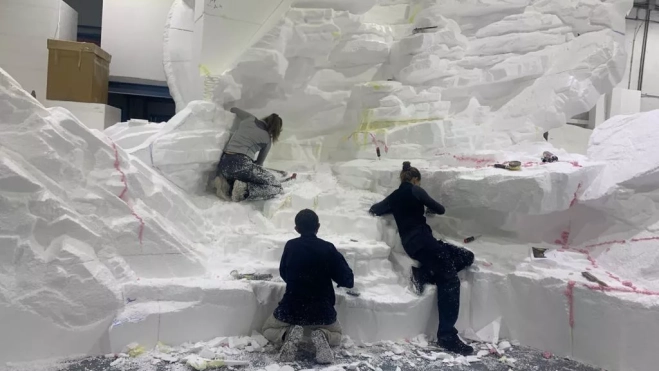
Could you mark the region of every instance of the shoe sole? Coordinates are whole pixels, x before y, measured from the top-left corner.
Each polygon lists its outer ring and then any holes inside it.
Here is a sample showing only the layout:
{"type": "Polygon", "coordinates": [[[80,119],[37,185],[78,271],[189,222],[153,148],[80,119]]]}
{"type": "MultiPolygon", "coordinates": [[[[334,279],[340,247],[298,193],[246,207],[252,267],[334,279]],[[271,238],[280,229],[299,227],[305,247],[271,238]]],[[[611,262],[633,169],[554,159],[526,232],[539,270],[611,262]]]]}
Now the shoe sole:
{"type": "Polygon", "coordinates": [[[334,356],[331,349],[327,339],[322,331],[314,330],[311,335],[312,342],[315,348],[316,352],[316,362],[320,364],[330,364],[334,362],[334,356]]]}
{"type": "Polygon", "coordinates": [[[235,202],[240,202],[246,199],[245,194],[247,190],[247,183],[245,183],[241,181],[235,181],[234,184],[233,190],[231,196],[231,200],[235,202]]]}
{"type": "Polygon", "coordinates": [[[230,201],[231,199],[229,196],[229,189],[230,187],[226,179],[220,177],[216,177],[214,180],[213,184],[216,190],[216,196],[221,199],[226,201],[230,201]]]}
{"type": "Polygon", "coordinates": [[[300,326],[295,326],[288,332],[287,338],[282,347],[280,352],[279,357],[280,362],[292,362],[295,360],[298,348],[298,345],[302,339],[303,335],[303,328],[300,326]]]}
{"type": "MultiPolygon", "coordinates": [[[[448,347],[441,344],[437,344],[439,347],[448,352],[464,356],[468,356],[474,354],[474,350],[472,346],[470,352],[469,349],[465,349],[462,351],[459,349],[451,347],[448,347]]],[[[466,343],[465,346],[467,346],[466,343]]]]}

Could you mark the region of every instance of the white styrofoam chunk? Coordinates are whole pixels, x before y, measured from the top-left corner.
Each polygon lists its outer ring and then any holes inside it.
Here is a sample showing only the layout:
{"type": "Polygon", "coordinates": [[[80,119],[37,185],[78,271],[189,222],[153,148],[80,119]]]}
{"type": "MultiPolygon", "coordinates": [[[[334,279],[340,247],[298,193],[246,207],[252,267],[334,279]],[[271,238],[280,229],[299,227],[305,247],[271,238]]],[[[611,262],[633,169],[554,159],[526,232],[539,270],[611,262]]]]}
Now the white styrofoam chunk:
{"type": "Polygon", "coordinates": [[[506,350],[512,347],[512,345],[507,341],[501,341],[498,346],[498,349],[506,351],[504,350],[506,350]]]}
{"type": "Polygon", "coordinates": [[[656,160],[659,156],[659,153],[651,143],[655,143],[656,133],[650,129],[659,116],[659,110],[627,116],[617,116],[596,127],[591,136],[587,153],[589,158],[605,162],[606,166],[598,176],[598,181],[594,183],[592,187],[586,190],[584,198],[597,198],[611,192],[614,187],[621,183],[625,183],[627,187],[639,188],[646,184],[650,184],[652,179],[659,171],[656,160]],[[630,143],[632,148],[624,151],[620,147],[622,143],[630,143]]]}
{"type": "Polygon", "coordinates": [[[207,347],[204,347],[199,353],[198,352],[199,356],[205,359],[214,359],[215,357],[215,352],[207,347]]]}
{"type": "Polygon", "coordinates": [[[505,17],[501,21],[493,23],[482,28],[477,31],[475,36],[480,38],[485,37],[497,36],[511,33],[530,32],[544,30],[561,27],[564,25],[560,18],[554,14],[545,14],[532,10],[528,10],[521,14],[517,14],[505,17]]]}
{"type": "Polygon", "coordinates": [[[376,4],[376,0],[366,0],[357,2],[349,0],[293,0],[292,6],[299,8],[328,8],[340,11],[348,11],[352,13],[359,14],[364,13],[370,9],[376,4]]]}
{"type": "Polygon", "coordinates": [[[261,334],[257,332],[253,331],[251,337],[251,339],[252,343],[256,343],[257,344],[261,347],[264,347],[268,344],[268,340],[261,334]]]}

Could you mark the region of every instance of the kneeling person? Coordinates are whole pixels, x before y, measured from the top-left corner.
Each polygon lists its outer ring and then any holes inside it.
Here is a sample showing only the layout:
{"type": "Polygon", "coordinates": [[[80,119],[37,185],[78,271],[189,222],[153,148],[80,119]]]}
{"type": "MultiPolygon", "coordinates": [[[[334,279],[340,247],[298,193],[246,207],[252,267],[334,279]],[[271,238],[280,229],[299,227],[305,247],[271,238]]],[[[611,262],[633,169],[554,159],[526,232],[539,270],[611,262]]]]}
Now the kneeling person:
{"type": "Polygon", "coordinates": [[[290,362],[294,360],[298,345],[305,331],[309,333],[316,352],[316,361],[321,364],[332,363],[334,358],[330,346],[340,346],[342,333],[335,308],[335,296],[332,280],[342,287],[352,288],[354,284],[354,276],[344,257],[337,250],[334,245],[315,236],[320,228],[318,215],[311,210],[306,209],[299,212],[295,218],[296,230],[301,236],[287,242],[280,263],[280,275],[286,283],[285,295],[274,312],[263,325],[263,335],[271,342],[277,345],[283,344],[279,357],[282,362],[290,362]]]}

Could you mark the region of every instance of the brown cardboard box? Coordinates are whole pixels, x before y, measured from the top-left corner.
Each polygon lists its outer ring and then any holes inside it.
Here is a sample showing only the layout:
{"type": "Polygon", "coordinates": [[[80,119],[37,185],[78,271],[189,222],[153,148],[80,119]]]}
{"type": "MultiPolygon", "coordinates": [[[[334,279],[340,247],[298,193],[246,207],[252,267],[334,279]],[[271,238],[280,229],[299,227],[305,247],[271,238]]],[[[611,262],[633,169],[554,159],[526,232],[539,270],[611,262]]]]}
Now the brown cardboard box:
{"type": "Polygon", "coordinates": [[[107,104],[108,92],[109,67],[112,56],[94,44],[48,39],[48,45],[49,53],[47,87],[47,100],[70,101],[107,104]]]}

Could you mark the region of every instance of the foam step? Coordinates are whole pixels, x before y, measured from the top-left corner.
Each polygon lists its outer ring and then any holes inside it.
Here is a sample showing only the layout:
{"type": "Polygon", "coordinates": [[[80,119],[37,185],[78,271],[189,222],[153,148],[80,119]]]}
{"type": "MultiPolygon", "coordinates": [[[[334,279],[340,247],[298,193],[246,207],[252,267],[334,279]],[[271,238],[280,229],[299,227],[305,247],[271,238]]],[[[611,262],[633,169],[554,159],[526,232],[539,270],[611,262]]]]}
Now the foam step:
{"type": "MultiPolygon", "coordinates": [[[[253,330],[259,331],[266,318],[273,312],[285,289],[285,284],[276,282],[259,282],[179,279],[175,280],[146,280],[125,284],[124,296],[131,301],[115,319],[109,331],[111,352],[119,352],[125,345],[136,341],[148,349],[156,345],[158,341],[171,345],[176,345],[189,341],[204,341],[220,336],[247,335],[253,330]]],[[[343,290],[337,290],[337,312],[346,334],[355,339],[372,342],[384,339],[396,339],[410,337],[426,331],[427,324],[417,318],[432,318],[434,301],[431,293],[419,298],[402,286],[373,282],[358,288],[361,293],[360,297],[347,296],[343,290]]]]}
{"type": "MultiPolygon", "coordinates": [[[[267,234],[249,236],[243,235],[235,237],[236,241],[230,241],[224,252],[225,256],[231,256],[245,252],[257,260],[270,261],[279,261],[285,245],[287,241],[300,237],[297,233],[271,235],[267,234]]],[[[319,237],[333,243],[337,249],[346,256],[353,254],[357,260],[373,260],[388,259],[391,248],[385,243],[380,241],[352,239],[344,235],[336,235],[324,233],[320,230],[319,237]]]]}
{"type": "MultiPolygon", "coordinates": [[[[646,341],[659,331],[659,306],[651,296],[639,303],[637,294],[611,293],[589,290],[579,282],[566,299],[567,279],[548,277],[531,272],[498,273],[475,267],[462,276],[461,307],[458,328],[474,334],[494,321],[501,321],[500,337],[517,340],[532,347],[586,362],[598,362],[608,369],[643,371],[652,360],[646,341]],[[633,349],[620,352],[622,340],[633,349]],[[570,316],[574,319],[574,327],[570,327],[570,316]]],[[[117,352],[127,344],[136,341],[149,349],[159,341],[172,345],[188,341],[208,340],[220,336],[245,335],[259,328],[274,309],[285,288],[284,283],[182,279],[171,280],[146,280],[127,283],[124,287],[124,297],[131,301],[115,319],[109,334],[112,351],[117,352]]],[[[434,289],[430,286],[423,297],[415,297],[402,285],[374,284],[360,288],[362,296],[354,298],[337,289],[337,311],[345,333],[360,343],[405,338],[421,333],[434,334],[437,324],[434,289]]]]}
{"type": "MultiPolygon", "coordinates": [[[[397,285],[405,281],[393,271],[392,263],[388,260],[383,259],[379,260],[360,260],[348,262],[354,274],[355,287],[360,288],[368,287],[373,284],[380,284],[397,285]]],[[[275,280],[279,280],[279,262],[257,262],[243,264],[239,269],[233,265],[224,265],[225,271],[239,270],[244,273],[248,274],[252,273],[271,274],[275,280]]],[[[223,276],[218,276],[218,280],[224,278],[223,276]]]]}
{"type": "MultiPolygon", "coordinates": [[[[338,251],[342,253],[353,270],[357,279],[362,281],[377,280],[389,283],[394,283],[398,281],[398,276],[393,270],[392,265],[389,259],[391,248],[383,242],[373,241],[360,241],[342,236],[333,235],[329,236],[321,234],[319,237],[333,243],[338,251]]],[[[226,267],[230,270],[234,269],[230,260],[224,264],[224,258],[242,255],[246,257],[241,268],[246,271],[253,271],[263,273],[270,273],[278,277],[278,267],[286,242],[299,236],[295,234],[288,234],[284,235],[258,235],[246,240],[246,236],[240,236],[235,242],[229,243],[222,256],[218,258],[218,263],[213,262],[214,265],[226,267]]]]}
{"type": "MultiPolygon", "coordinates": [[[[356,213],[349,215],[327,212],[316,210],[321,222],[321,228],[329,234],[339,234],[351,238],[373,240],[381,240],[382,235],[381,224],[374,218],[368,215],[365,210],[361,215],[356,213]]],[[[271,217],[271,222],[278,228],[285,230],[294,230],[294,218],[298,211],[289,209],[279,211],[271,217]]]]}
{"type": "MultiPolygon", "coordinates": [[[[109,330],[111,351],[118,352],[126,345],[132,342],[137,342],[148,349],[153,347],[160,341],[166,344],[179,344],[190,341],[208,340],[220,336],[240,335],[249,332],[254,326],[254,321],[266,320],[263,314],[259,316],[257,298],[250,284],[245,282],[195,281],[182,281],[180,284],[172,280],[162,281],[148,281],[138,285],[126,285],[124,296],[131,301],[115,319],[109,330]]],[[[271,289],[278,291],[281,285],[273,285],[271,289]]]]}
{"type": "Polygon", "coordinates": [[[364,192],[351,192],[341,187],[330,187],[321,188],[314,183],[306,182],[300,182],[289,189],[285,189],[285,193],[279,197],[265,201],[258,206],[266,217],[271,218],[279,211],[285,209],[292,209],[298,211],[304,209],[311,209],[317,211],[333,211],[338,210],[342,212],[352,209],[364,215],[371,205],[365,196],[364,192]]]}
{"type": "MultiPolygon", "coordinates": [[[[541,165],[537,159],[534,164],[523,167],[521,171],[507,171],[487,166],[493,162],[485,157],[463,157],[455,155],[451,161],[462,160],[466,167],[441,167],[441,157],[432,161],[416,161],[412,164],[419,168],[423,176],[423,186],[428,193],[441,200],[448,210],[473,209],[494,211],[507,213],[514,212],[535,215],[543,215],[566,210],[571,206],[578,192],[582,192],[594,179],[595,172],[602,164],[583,162],[579,163],[563,162],[541,165]]],[[[401,163],[397,160],[372,161],[368,160],[356,160],[336,165],[333,169],[338,179],[350,186],[368,190],[392,190],[400,184],[399,177],[401,163]],[[353,180],[362,179],[361,184],[353,180]]]]}

